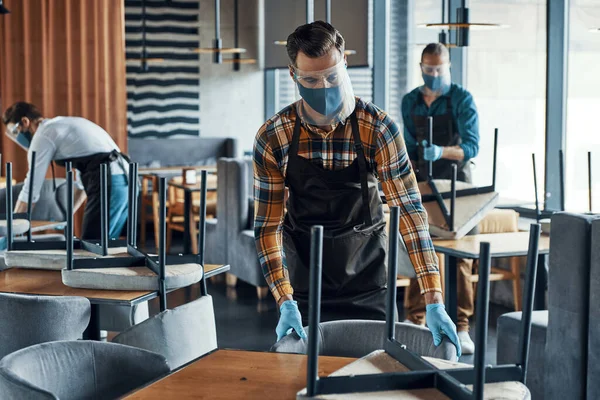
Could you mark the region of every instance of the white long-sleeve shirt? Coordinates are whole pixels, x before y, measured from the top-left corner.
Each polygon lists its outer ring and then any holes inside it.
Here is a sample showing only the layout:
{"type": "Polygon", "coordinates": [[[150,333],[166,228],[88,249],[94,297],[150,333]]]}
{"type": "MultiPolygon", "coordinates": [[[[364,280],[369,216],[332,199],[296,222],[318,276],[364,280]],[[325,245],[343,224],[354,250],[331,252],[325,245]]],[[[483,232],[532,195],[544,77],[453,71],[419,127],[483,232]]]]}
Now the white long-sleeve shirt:
{"type": "MultiPolygon", "coordinates": [[[[59,117],[48,119],[42,121],[32,139],[28,152],[28,163],[30,167],[18,199],[23,202],[27,203],[28,199],[32,152],[36,151],[35,177],[33,187],[33,196],[32,200],[35,204],[38,200],[49,164],[54,160],[71,159],[101,153],[108,153],[114,150],[121,151],[117,145],[105,130],[91,121],[78,117],[59,117]]],[[[110,167],[112,175],[124,174],[124,170],[117,162],[113,162],[110,167]]],[[[79,188],[84,189],[79,179],[76,183],[79,188]]],[[[125,161],[121,161],[126,172],[128,168],[125,161]]]]}

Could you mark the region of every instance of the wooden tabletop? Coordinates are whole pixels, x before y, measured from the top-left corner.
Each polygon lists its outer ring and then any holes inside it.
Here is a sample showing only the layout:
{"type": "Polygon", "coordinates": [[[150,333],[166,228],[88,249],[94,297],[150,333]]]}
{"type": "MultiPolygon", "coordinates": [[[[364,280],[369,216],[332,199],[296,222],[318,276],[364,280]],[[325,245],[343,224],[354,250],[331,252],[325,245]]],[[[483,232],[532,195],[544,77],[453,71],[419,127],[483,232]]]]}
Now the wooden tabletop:
{"type": "MultiPolygon", "coordinates": [[[[180,178],[181,177],[177,177],[172,179],[168,183],[168,185],[174,187],[185,190],[194,192],[195,191],[199,191],[201,188],[201,181],[199,177],[196,183],[190,184],[184,184],[180,178]]],[[[215,191],[217,188],[217,175],[209,175],[207,178],[207,190],[211,191],[215,191]]]]}
{"type": "MultiPolygon", "coordinates": [[[[297,392],[306,387],[307,356],[303,355],[229,350],[218,350],[178,371],[130,395],[127,399],[216,399],[283,399],[295,399],[297,392]]],[[[331,357],[321,356],[319,360],[319,376],[328,375],[353,361],[353,358],[331,357]]]]}
{"type": "Polygon", "coordinates": [[[156,291],[127,291],[82,289],[74,288],[64,285],[62,281],[61,271],[40,270],[30,269],[12,268],[0,272],[0,292],[37,295],[76,296],[86,297],[94,304],[102,303],[123,304],[135,304],[156,296],[156,291]]]}
{"type": "Polygon", "coordinates": [[[185,168],[192,168],[198,170],[196,171],[206,170],[210,172],[215,172],[218,168],[214,165],[207,165],[203,166],[180,166],[158,167],[151,167],[139,168],[139,175],[151,175],[156,174],[160,175],[161,172],[170,173],[174,172],[181,171],[185,168]]]}
{"type": "Polygon", "coordinates": [[[31,229],[32,233],[34,232],[38,232],[42,231],[55,229],[65,227],[66,225],[66,221],[42,221],[35,220],[31,221],[31,229]]]}
{"type": "MultiPolygon", "coordinates": [[[[479,258],[479,248],[481,242],[489,242],[492,257],[500,257],[523,256],[527,255],[529,240],[529,232],[512,232],[508,233],[481,234],[477,235],[467,236],[457,240],[439,239],[434,239],[433,242],[436,252],[456,257],[469,258],[475,259],[479,258]]],[[[539,254],[545,254],[549,253],[550,239],[548,235],[542,234],[539,241],[539,254]]]]}
{"type": "Polygon", "coordinates": [[[204,269],[204,274],[206,278],[209,278],[216,275],[226,272],[230,270],[230,265],[212,264],[205,264],[204,269]]]}

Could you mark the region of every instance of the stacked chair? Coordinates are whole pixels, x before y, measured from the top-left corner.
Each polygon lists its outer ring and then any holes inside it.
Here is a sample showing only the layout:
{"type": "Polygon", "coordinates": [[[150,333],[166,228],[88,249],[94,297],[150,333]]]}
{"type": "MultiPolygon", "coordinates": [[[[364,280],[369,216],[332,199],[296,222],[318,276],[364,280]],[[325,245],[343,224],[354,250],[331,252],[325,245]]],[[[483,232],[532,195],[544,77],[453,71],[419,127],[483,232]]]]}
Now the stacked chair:
{"type": "MultiPolygon", "coordinates": [[[[1,350],[5,356],[0,362],[0,397],[13,398],[68,399],[91,398],[117,398],[174,370],[196,358],[217,348],[215,321],[212,300],[207,294],[203,274],[204,226],[205,212],[201,213],[199,254],[166,256],[166,226],[165,222],[166,179],[160,179],[160,235],[158,256],[143,253],[137,250],[134,223],[129,226],[126,243],[108,242],[106,191],[107,168],[103,165],[101,179],[103,188],[102,200],[103,224],[100,245],[73,238],[73,172],[68,167],[67,184],[67,236],[66,241],[40,242],[12,242],[12,211],[7,208],[9,253],[13,251],[29,252],[32,258],[38,252],[50,250],[63,253],[65,268],[61,271],[64,283],[72,287],[119,290],[158,290],[161,313],[121,333],[110,343],[78,341],[90,318],[90,303],[83,298],[5,295],[0,306],[0,316],[3,321],[11,321],[0,329],[1,350]],[[201,282],[201,298],[172,310],[167,309],[167,291],[201,282]],[[74,253],[76,248],[91,252],[96,256],[75,258],[74,253]],[[108,255],[109,246],[126,248],[124,254],[108,255]],[[19,319],[14,318],[14,313],[20,311],[19,319]]],[[[130,184],[129,203],[130,208],[129,221],[135,222],[137,210],[133,204],[138,186],[130,184]]],[[[136,182],[136,165],[130,166],[130,182],[136,182]]],[[[206,189],[206,174],[202,175],[203,188],[206,189]]],[[[206,190],[203,190],[202,202],[206,205],[206,190]]]]}
{"type": "MultiPolygon", "coordinates": [[[[489,281],[491,254],[489,243],[481,243],[478,293],[475,362],[474,367],[421,356],[419,350],[399,341],[405,338],[395,336],[398,329],[395,324],[396,290],[394,290],[398,265],[399,207],[391,207],[390,236],[388,255],[388,293],[386,303],[386,320],[383,335],[370,341],[378,341],[383,349],[374,351],[327,377],[318,377],[320,347],[329,348],[325,353],[338,355],[343,352],[338,344],[332,343],[343,335],[335,334],[345,323],[347,328],[353,322],[341,321],[338,327],[319,325],[322,270],[322,246],[323,228],[319,226],[313,227],[311,234],[309,312],[308,340],[305,347],[308,358],[307,387],[297,394],[298,399],[316,399],[326,395],[337,398],[353,395],[357,398],[377,398],[385,392],[386,396],[407,394],[405,390],[422,389],[423,398],[438,398],[442,394],[453,399],[469,399],[481,400],[485,398],[530,399],[530,393],[525,385],[527,373],[533,299],[536,275],[540,224],[531,225],[523,319],[519,344],[518,363],[493,367],[485,365],[485,350],[487,346],[487,331],[489,311],[489,281]]],[[[351,337],[345,342],[351,347],[353,341],[365,342],[370,339],[344,331],[351,337]]],[[[368,327],[362,330],[366,335],[382,333],[368,327]]],[[[362,352],[372,350],[371,346],[363,346],[362,352]]],[[[457,356],[450,351],[446,356],[457,356]]],[[[298,337],[289,339],[298,341],[298,337]]]]}

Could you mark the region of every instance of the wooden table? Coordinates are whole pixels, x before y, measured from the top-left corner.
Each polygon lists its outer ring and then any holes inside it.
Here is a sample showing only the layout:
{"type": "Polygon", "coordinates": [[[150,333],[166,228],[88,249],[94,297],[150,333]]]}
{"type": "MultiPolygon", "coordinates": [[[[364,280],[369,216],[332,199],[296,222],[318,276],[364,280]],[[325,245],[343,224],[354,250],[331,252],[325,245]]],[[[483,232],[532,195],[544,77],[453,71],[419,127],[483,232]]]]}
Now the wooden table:
{"type": "MultiPolygon", "coordinates": [[[[74,288],[64,285],[62,281],[61,271],[11,268],[0,272],[0,293],[11,293],[33,295],[68,296],[78,296],[88,298],[91,304],[91,313],[89,326],[83,336],[88,339],[95,340],[100,340],[99,313],[99,305],[118,305],[133,306],[152,299],[158,296],[158,291],[134,291],[112,290],[84,289],[74,288]]],[[[204,278],[208,278],[229,270],[229,265],[218,265],[206,264],[204,271],[204,278]]]]}
{"type": "MultiPolygon", "coordinates": [[[[529,240],[529,232],[511,232],[507,233],[483,234],[467,236],[457,240],[439,239],[433,239],[435,251],[445,255],[445,303],[447,312],[453,321],[457,321],[457,258],[479,259],[479,247],[481,242],[490,242],[491,258],[522,256],[527,256],[529,240]]],[[[550,245],[550,239],[549,235],[541,234],[539,242],[539,250],[534,309],[544,309],[546,277],[545,264],[550,245]]]]}
{"type": "Polygon", "coordinates": [[[176,172],[181,172],[185,168],[192,168],[198,170],[196,171],[206,170],[210,172],[216,172],[216,165],[207,165],[205,166],[180,166],[158,167],[145,167],[139,169],[139,175],[142,176],[152,175],[159,176],[162,174],[167,174],[171,175],[176,172]]]}
{"type": "MultiPolygon", "coordinates": [[[[295,399],[296,393],[306,386],[307,356],[305,355],[228,350],[219,350],[201,358],[178,371],[143,388],[127,397],[129,399],[218,399],[295,399]]],[[[319,361],[319,376],[328,375],[355,360],[351,358],[332,357],[320,356],[319,361]]]]}
{"type": "Polygon", "coordinates": [[[146,232],[145,227],[147,219],[147,207],[150,206],[152,210],[153,223],[155,231],[155,243],[158,247],[158,209],[159,205],[158,192],[158,179],[161,177],[172,177],[177,175],[181,175],[184,168],[195,168],[197,171],[206,170],[210,173],[215,173],[217,169],[215,165],[206,165],[197,167],[183,166],[157,167],[155,168],[139,168],[139,174],[141,178],[142,187],[140,196],[141,200],[140,221],[141,225],[140,240],[145,246],[146,240],[146,232]]]}
{"type": "MultiPolygon", "coordinates": [[[[192,193],[201,191],[201,182],[199,181],[194,184],[186,184],[177,182],[169,181],[168,185],[175,188],[180,189],[184,191],[184,235],[183,250],[184,254],[191,254],[191,237],[190,228],[192,208],[192,193]]],[[[216,179],[209,179],[207,181],[207,191],[217,191],[217,186],[216,179]]]]}

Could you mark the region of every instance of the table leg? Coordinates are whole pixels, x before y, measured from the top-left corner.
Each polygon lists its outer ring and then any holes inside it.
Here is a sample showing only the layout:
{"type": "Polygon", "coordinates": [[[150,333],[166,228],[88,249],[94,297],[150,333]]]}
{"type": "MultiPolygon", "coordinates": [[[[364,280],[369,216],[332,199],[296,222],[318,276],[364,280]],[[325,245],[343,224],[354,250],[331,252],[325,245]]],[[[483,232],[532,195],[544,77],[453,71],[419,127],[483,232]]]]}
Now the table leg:
{"type": "Polygon", "coordinates": [[[446,310],[452,321],[457,322],[457,258],[446,254],[445,261],[445,306],[446,310]]]}
{"type": "Polygon", "coordinates": [[[548,272],[546,264],[548,258],[547,255],[539,254],[538,259],[536,282],[534,297],[534,310],[546,310],[546,296],[547,280],[548,272]]]}
{"type": "Polygon", "coordinates": [[[83,340],[93,340],[100,341],[99,310],[99,304],[91,304],[91,308],[90,321],[88,325],[83,334],[83,340]]]}
{"type": "Polygon", "coordinates": [[[190,229],[191,207],[191,192],[186,190],[184,192],[184,238],[183,242],[184,246],[184,254],[191,254],[191,239],[190,235],[191,235],[190,229]]]}

